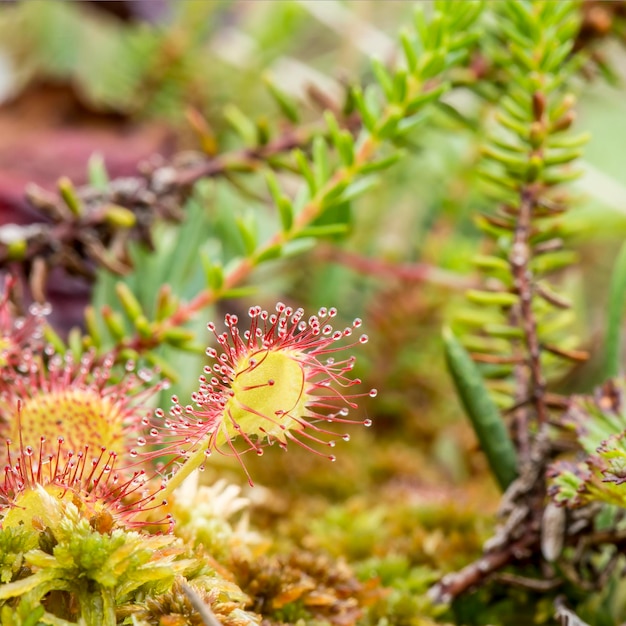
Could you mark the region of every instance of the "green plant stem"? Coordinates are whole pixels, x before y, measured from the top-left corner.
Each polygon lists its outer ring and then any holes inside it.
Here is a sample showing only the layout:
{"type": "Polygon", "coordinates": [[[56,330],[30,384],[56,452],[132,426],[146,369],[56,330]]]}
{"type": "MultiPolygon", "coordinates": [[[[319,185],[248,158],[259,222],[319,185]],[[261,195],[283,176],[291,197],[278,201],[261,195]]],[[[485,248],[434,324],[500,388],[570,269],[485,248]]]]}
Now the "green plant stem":
{"type": "Polygon", "coordinates": [[[205,462],[207,457],[205,453],[206,447],[202,447],[192,454],[178,470],[178,471],[168,478],[166,486],[159,493],[159,498],[168,499],[172,494],[183,482],[187,478],[205,462]]]}
{"type": "Polygon", "coordinates": [[[203,465],[207,460],[208,456],[206,453],[208,446],[206,439],[214,436],[214,440],[210,444],[212,448],[218,448],[226,444],[229,439],[228,435],[219,430],[216,434],[210,433],[205,440],[200,442],[200,446],[178,469],[174,474],[169,477],[165,486],[158,494],[160,498],[167,499],[192,473],[203,465]]]}

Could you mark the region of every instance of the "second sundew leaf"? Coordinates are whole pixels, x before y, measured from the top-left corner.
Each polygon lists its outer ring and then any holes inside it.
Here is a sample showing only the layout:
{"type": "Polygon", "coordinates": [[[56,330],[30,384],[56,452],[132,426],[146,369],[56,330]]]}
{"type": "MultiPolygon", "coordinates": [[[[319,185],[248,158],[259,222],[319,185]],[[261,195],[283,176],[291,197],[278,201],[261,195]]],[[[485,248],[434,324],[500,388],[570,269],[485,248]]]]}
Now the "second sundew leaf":
{"type": "Polygon", "coordinates": [[[517,476],[517,453],[498,409],[488,391],[478,368],[468,353],[449,328],[445,328],[442,333],[447,366],[451,375],[458,395],[471,422],[482,449],[486,455],[490,468],[502,490],[506,489],[517,476]]]}
{"type": "Polygon", "coordinates": [[[623,369],[621,349],[622,328],[624,313],[624,306],[626,302],[626,242],[621,247],[615,262],[611,278],[608,307],[607,328],[605,340],[604,375],[605,379],[616,377],[623,369]]]}

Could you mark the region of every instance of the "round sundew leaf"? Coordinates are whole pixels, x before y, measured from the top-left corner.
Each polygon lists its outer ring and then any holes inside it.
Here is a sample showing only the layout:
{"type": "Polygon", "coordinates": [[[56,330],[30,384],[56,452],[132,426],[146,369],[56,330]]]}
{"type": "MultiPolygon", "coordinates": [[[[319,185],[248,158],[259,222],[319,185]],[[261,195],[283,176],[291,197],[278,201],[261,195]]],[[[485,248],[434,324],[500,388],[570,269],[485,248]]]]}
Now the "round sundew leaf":
{"type": "Polygon", "coordinates": [[[269,435],[285,442],[285,433],[289,430],[302,429],[301,424],[290,416],[305,416],[307,399],[304,370],[297,358],[297,352],[287,351],[265,350],[253,353],[245,359],[235,373],[235,378],[232,384],[232,395],[226,406],[226,413],[233,421],[226,424],[232,436],[237,434],[232,422],[236,423],[245,434],[260,436],[269,435]]]}

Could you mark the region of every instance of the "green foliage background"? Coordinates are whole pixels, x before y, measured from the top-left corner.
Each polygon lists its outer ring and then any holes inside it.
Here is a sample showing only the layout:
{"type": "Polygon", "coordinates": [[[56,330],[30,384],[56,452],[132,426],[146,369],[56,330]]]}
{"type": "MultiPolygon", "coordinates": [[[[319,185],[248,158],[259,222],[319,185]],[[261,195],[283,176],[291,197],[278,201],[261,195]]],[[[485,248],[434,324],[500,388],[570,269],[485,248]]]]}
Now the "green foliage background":
{"type": "MultiPolygon", "coordinates": [[[[342,81],[365,88],[365,100],[390,124],[374,126],[371,134],[381,138],[381,159],[403,153],[376,181],[366,173],[347,182],[355,186],[312,224],[319,229],[290,241],[274,260],[264,256],[241,290],[223,294],[187,324],[195,339],[180,345],[160,345],[147,355],[176,375],[175,386],[158,400],[165,407],[171,392],[188,398],[203,364],[206,322],[257,303],[266,306],[285,299],[312,312],[321,306],[336,306],[345,322],[362,316],[371,341],[358,357],[359,375],[380,394],[362,409],[375,419],[373,430],[353,432],[351,445],[341,446],[335,466],[296,451],[288,456],[274,450],[248,463],[254,481],[269,491],[253,511],[254,523],[270,537],[274,555],[303,548],[347,560],[363,581],[377,576],[390,592],[372,602],[361,623],[371,625],[550,623],[551,603],[539,594],[497,586],[464,599],[445,613],[430,606],[424,593],[441,573],[457,570],[478,555],[492,528],[498,494],[445,371],[440,326],[458,319],[466,305],[463,293],[481,279],[471,260],[487,246],[473,219],[480,212],[492,212],[495,205],[480,179],[488,122],[516,76],[504,42],[504,5],[533,5],[514,2],[489,3],[478,26],[440,27],[467,48],[468,58],[446,57],[418,70],[425,84],[443,71],[449,92],[440,101],[419,103],[413,115],[399,74],[384,72],[399,55],[398,31],[412,32],[414,6],[407,2],[175,2],[171,22],[157,26],[119,21],[80,3],[27,1],[0,11],[0,45],[15,69],[15,94],[32,80],[70,82],[78,97],[92,111],[119,115],[133,124],[165,123],[176,131],[182,148],[214,147],[222,154],[280,135],[297,113],[299,126],[324,130],[304,148],[318,177],[350,164],[340,150],[346,138],[305,94],[302,76],[311,74],[340,109],[359,111],[358,96],[342,87],[342,81]],[[210,136],[194,137],[184,114],[189,105],[202,113],[211,129],[210,136]],[[277,100],[259,77],[265,73],[286,98],[277,100]],[[415,126],[400,133],[394,114],[415,126]],[[480,34],[472,43],[463,42],[466,27],[480,34]],[[383,60],[372,67],[369,48],[383,60]]],[[[605,54],[614,76],[608,82],[589,55],[580,58],[588,73],[573,67],[567,87],[578,94],[576,130],[592,133],[579,165],[583,175],[568,188],[572,201],[559,226],[580,262],[557,275],[560,288],[572,300],[574,313],[565,339],[576,334],[593,357],[587,364],[555,370],[554,389],[588,393],[606,372],[603,340],[611,270],[626,231],[626,186],[622,153],[626,141],[625,54],[619,43],[618,17],[612,35],[588,48],[605,54]]],[[[165,283],[181,301],[189,301],[242,258],[249,257],[291,219],[275,207],[286,197],[303,207],[320,189],[308,189],[297,161],[281,154],[250,171],[237,171],[199,183],[184,208],[182,224],[158,223],[154,231],[155,250],[132,246],[133,271],[123,279],[150,321],[157,315],[156,294],[165,283]]],[[[114,307],[127,335],[137,330],[115,293],[120,278],[100,269],[93,293],[94,321],[104,350],[115,342],[99,312],[104,305],[114,307]]],[[[582,616],[597,624],[624,620],[624,607],[616,599],[624,581],[614,580],[602,594],[584,599],[572,592],[582,616]]],[[[208,485],[220,477],[243,483],[238,465],[218,458],[203,475],[208,485]]],[[[277,621],[314,623],[309,613],[271,615],[277,621]]],[[[433,51],[440,45],[432,24],[424,31],[433,51]]],[[[432,3],[418,3],[427,20],[434,10],[432,3]]],[[[571,9],[580,20],[582,3],[571,9]]],[[[83,349],[75,333],[73,349],[83,349]]]]}

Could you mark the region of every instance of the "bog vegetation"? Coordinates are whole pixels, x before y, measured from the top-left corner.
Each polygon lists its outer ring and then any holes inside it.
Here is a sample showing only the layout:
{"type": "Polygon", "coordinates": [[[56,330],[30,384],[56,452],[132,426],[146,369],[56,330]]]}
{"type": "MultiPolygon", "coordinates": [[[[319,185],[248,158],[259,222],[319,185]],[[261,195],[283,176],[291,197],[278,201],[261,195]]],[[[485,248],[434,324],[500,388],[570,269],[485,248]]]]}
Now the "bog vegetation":
{"type": "MultiPolygon", "coordinates": [[[[264,624],[400,626],[443,624],[616,624],[625,622],[626,462],[622,324],[626,292],[626,195],[622,181],[623,77],[626,6],[623,2],[537,0],[321,3],[179,2],[150,23],[110,16],[88,3],[26,2],[1,9],[0,34],[13,89],[2,115],[15,124],[30,110],[19,103],[42,99],[33,128],[19,133],[11,154],[28,155],[48,140],[66,147],[98,126],[89,159],[56,163],[54,186],[29,171],[25,205],[9,197],[0,229],[0,460],[0,623],[7,626],[264,624]],[[45,118],[58,95],[71,102],[69,122],[45,118]],[[143,153],[130,170],[120,160],[133,136],[143,153]],[[88,297],[54,295],[66,280],[88,297]]],[[[8,169],[18,181],[27,169],[12,161],[8,169]]]]}

